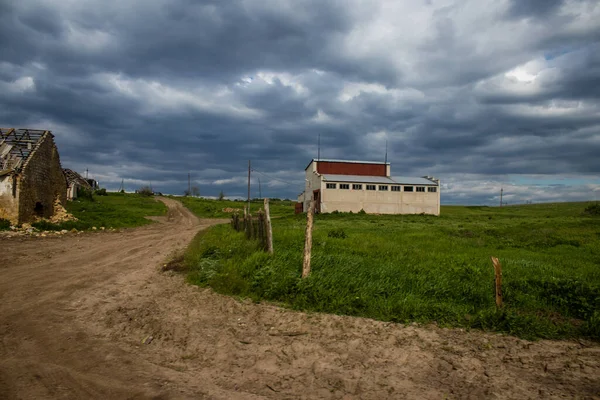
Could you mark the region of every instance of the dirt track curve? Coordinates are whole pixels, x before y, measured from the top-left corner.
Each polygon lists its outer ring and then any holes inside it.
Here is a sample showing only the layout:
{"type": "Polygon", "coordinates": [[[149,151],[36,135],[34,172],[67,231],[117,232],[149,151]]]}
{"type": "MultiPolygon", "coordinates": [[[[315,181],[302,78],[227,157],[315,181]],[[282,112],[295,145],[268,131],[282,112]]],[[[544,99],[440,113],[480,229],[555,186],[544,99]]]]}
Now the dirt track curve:
{"type": "Polygon", "coordinates": [[[116,233],[101,232],[50,238],[0,238],[0,399],[313,399],[441,399],[463,398],[482,399],[575,398],[600,399],[600,346],[587,342],[529,342],[506,336],[437,328],[392,324],[356,318],[294,312],[269,305],[251,304],[186,285],[180,275],[160,272],[159,267],[174,250],[184,248],[197,231],[216,222],[199,220],[176,201],[164,199],[170,213],[157,224],[116,233]]]}

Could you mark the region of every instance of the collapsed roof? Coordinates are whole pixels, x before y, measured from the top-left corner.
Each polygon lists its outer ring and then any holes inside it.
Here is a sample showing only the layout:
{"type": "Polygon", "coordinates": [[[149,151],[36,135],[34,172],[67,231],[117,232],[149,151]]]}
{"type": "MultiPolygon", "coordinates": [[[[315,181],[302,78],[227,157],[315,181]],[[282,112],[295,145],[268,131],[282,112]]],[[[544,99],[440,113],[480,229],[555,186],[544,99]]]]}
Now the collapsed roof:
{"type": "Polygon", "coordinates": [[[17,172],[23,167],[38,144],[45,136],[52,135],[50,131],[42,130],[28,129],[0,128],[0,175],[6,175],[13,172],[17,172]]]}
{"type": "Polygon", "coordinates": [[[91,190],[91,186],[89,182],[78,173],[70,169],[63,169],[64,174],[69,185],[76,184],[83,187],[90,188],[91,190]]]}

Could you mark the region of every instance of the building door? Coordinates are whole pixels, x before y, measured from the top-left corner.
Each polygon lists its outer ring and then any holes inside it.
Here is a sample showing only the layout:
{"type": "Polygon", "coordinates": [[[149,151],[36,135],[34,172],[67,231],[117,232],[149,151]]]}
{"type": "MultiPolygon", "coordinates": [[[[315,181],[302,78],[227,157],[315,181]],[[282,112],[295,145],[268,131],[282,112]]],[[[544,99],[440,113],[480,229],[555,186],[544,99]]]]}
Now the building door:
{"type": "Polygon", "coordinates": [[[313,191],[313,199],[315,203],[315,211],[316,213],[320,213],[321,209],[321,204],[320,189],[318,189],[313,191]]]}

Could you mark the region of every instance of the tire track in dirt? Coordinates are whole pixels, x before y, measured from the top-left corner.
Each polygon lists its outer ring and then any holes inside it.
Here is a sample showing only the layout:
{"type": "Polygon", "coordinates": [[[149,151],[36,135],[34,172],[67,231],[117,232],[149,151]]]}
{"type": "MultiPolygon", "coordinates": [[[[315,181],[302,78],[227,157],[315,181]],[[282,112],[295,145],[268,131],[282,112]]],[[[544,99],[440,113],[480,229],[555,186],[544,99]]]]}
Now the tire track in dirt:
{"type": "Polygon", "coordinates": [[[200,398],[228,399],[301,398],[363,399],[402,398],[600,398],[600,346],[586,342],[527,341],[505,336],[457,330],[386,323],[358,318],[294,312],[269,305],[244,302],[185,284],[178,274],[159,272],[159,267],[173,250],[184,248],[197,231],[219,221],[199,220],[177,201],[163,199],[170,209],[166,217],[156,218],[161,223],[117,233],[90,233],[53,238],[2,238],[3,256],[0,263],[0,398],[15,399],[44,398],[104,398],[157,399],[200,398]]]}

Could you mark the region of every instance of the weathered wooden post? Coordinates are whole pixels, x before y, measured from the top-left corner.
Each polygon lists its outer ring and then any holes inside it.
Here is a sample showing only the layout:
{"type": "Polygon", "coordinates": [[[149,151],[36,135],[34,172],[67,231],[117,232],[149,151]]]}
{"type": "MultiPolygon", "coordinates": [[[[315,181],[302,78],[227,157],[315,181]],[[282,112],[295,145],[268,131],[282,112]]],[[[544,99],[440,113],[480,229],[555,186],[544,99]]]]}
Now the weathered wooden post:
{"type": "Polygon", "coordinates": [[[266,221],[266,225],[265,229],[266,233],[266,247],[268,252],[272,254],[273,254],[274,250],[273,247],[272,228],[270,215],[269,200],[270,199],[266,198],[264,200],[264,205],[266,221]]]}
{"type": "Polygon", "coordinates": [[[491,257],[495,273],[495,283],[496,305],[499,309],[503,306],[502,287],[502,266],[497,257],[491,257]]]}
{"type": "Polygon", "coordinates": [[[265,216],[263,211],[259,210],[257,214],[258,221],[257,222],[257,239],[259,240],[261,248],[264,250],[266,249],[266,245],[265,222],[265,216]]]}
{"type": "Polygon", "coordinates": [[[252,228],[253,230],[252,223],[252,218],[249,212],[246,212],[245,215],[244,222],[245,228],[245,232],[247,239],[250,239],[252,236],[252,228]]]}
{"type": "Polygon", "coordinates": [[[235,212],[232,215],[232,225],[233,229],[239,232],[239,215],[237,211],[233,211],[235,212]]]}
{"type": "Polygon", "coordinates": [[[238,232],[241,230],[240,225],[240,218],[239,211],[235,211],[234,215],[235,221],[235,226],[234,226],[236,231],[238,232]]]}
{"type": "Polygon", "coordinates": [[[312,235],[313,225],[313,217],[315,204],[314,200],[311,200],[309,208],[307,212],[307,224],[306,228],[305,237],[304,256],[303,263],[302,278],[306,278],[310,274],[311,266],[312,235]]]}

